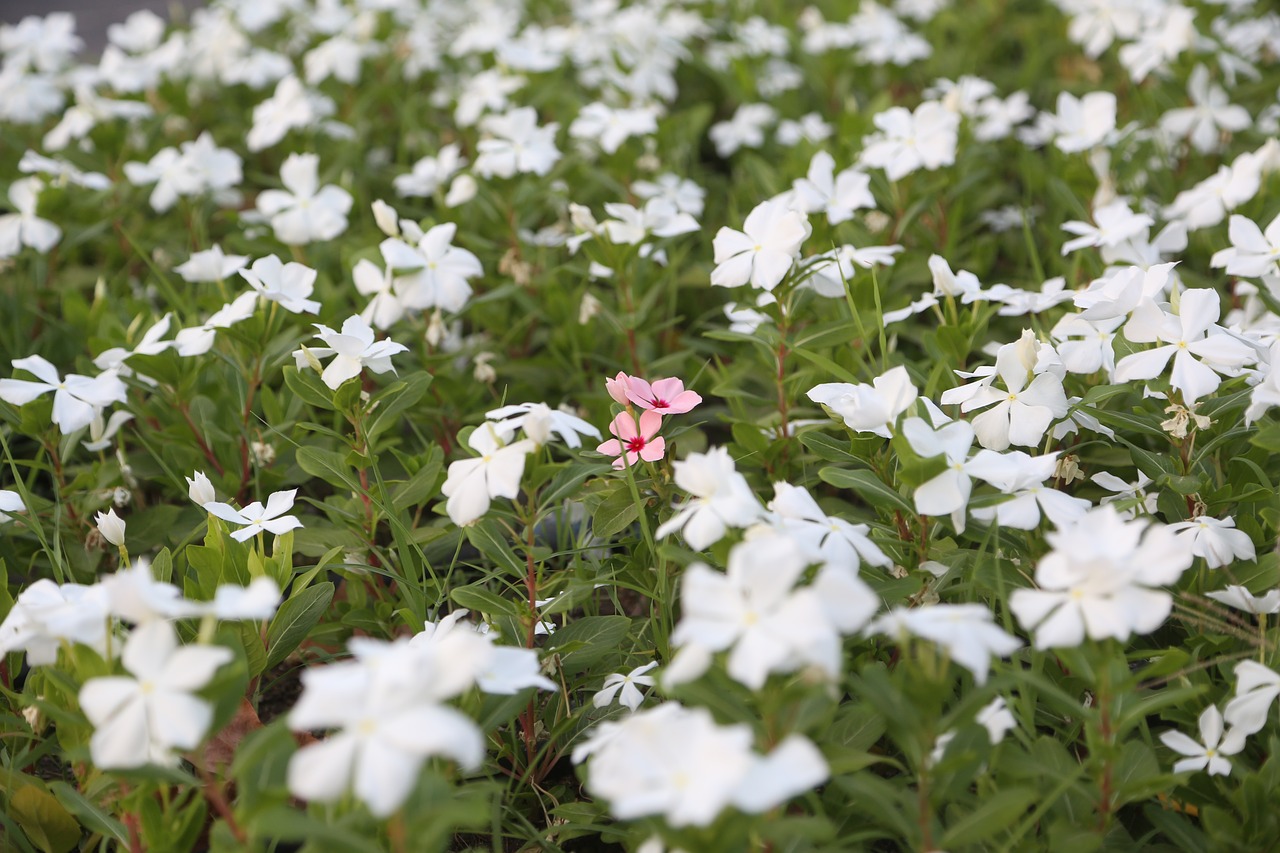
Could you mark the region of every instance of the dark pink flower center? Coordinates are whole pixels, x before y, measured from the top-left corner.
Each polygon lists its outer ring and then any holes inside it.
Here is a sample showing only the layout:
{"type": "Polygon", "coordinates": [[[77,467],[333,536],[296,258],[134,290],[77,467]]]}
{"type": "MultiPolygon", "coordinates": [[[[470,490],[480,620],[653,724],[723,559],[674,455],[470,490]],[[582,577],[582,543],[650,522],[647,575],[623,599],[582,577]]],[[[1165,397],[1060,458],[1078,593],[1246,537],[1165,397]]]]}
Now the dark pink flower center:
{"type": "Polygon", "coordinates": [[[646,439],[642,435],[626,440],[626,448],[628,452],[633,452],[637,453],[644,449],[646,445],[646,439]]]}

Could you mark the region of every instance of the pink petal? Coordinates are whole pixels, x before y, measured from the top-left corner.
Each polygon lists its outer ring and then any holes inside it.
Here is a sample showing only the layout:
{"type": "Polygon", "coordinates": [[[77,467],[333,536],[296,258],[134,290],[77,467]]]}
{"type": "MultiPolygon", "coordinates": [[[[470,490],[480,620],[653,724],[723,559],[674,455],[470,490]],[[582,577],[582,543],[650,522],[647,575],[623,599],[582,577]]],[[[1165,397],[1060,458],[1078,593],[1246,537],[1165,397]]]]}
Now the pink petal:
{"type": "Polygon", "coordinates": [[[634,380],[624,372],[619,372],[613,379],[605,379],[606,389],[612,399],[616,402],[624,406],[628,404],[627,393],[631,386],[631,384],[634,380]]]}
{"type": "Polygon", "coordinates": [[[639,421],[639,426],[640,434],[647,440],[652,439],[657,433],[661,426],[662,414],[654,410],[647,410],[641,414],[639,421]]]}
{"type": "Polygon", "coordinates": [[[678,414],[687,413],[702,402],[701,396],[694,391],[688,390],[679,394],[671,400],[666,408],[667,414],[678,414]]]}
{"type": "Polygon", "coordinates": [[[640,459],[651,462],[661,459],[665,453],[665,438],[658,437],[649,441],[639,453],[640,459]]]}
{"type": "Polygon", "coordinates": [[[651,387],[652,392],[651,397],[655,399],[671,400],[684,391],[683,381],[675,377],[656,380],[651,387]]]}
{"type": "Polygon", "coordinates": [[[628,441],[637,437],[636,426],[634,418],[626,412],[622,412],[617,415],[611,423],[609,429],[610,433],[616,436],[624,441],[628,441]]]}

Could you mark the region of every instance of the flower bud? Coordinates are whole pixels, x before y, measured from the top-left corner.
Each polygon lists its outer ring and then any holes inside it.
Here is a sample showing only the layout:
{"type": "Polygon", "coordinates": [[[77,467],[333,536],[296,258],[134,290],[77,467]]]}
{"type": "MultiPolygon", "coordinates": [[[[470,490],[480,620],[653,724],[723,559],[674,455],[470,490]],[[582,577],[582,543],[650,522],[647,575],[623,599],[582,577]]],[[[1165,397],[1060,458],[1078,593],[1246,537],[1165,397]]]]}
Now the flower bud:
{"type": "Polygon", "coordinates": [[[396,210],[380,199],[372,203],[372,211],[378,228],[389,237],[398,237],[400,232],[398,224],[399,218],[396,210]]]}
{"type": "Polygon", "coordinates": [[[97,513],[95,519],[99,532],[106,541],[118,547],[122,547],[125,540],[125,522],[116,515],[113,508],[104,513],[97,513]]]}
{"type": "Polygon", "coordinates": [[[464,174],[458,176],[452,181],[444,202],[446,207],[456,207],[464,204],[474,198],[478,191],[478,185],[474,178],[469,175],[464,174]]]}
{"type": "Polygon", "coordinates": [[[212,484],[203,471],[196,471],[194,478],[186,478],[189,486],[189,498],[199,506],[216,500],[216,493],[212,484]]]}

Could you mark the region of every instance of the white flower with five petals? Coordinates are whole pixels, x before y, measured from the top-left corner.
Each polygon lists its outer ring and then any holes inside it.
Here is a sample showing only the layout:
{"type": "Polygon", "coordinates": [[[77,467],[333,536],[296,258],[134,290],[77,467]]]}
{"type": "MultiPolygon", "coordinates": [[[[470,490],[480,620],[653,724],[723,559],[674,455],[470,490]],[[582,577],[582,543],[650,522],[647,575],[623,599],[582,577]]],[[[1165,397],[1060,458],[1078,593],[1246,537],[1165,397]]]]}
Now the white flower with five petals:
{"type": "Polygon", "coordinates": [[[234,658],[230,650],[219,646],[197,645],[179,647],[173,627],[167,621],[153,620],[134,628],[125,644],[121,661],[131,676],[111,676],[88,679],[79,692],[79,704],[95,729],[89,745],[92,762],[102,769],[133,768],[148,764],[175,765],[178,751],[195,749],[206,734],[213,717],[213,706],[194,694],[211,680],[217,669],[234,658]]]}

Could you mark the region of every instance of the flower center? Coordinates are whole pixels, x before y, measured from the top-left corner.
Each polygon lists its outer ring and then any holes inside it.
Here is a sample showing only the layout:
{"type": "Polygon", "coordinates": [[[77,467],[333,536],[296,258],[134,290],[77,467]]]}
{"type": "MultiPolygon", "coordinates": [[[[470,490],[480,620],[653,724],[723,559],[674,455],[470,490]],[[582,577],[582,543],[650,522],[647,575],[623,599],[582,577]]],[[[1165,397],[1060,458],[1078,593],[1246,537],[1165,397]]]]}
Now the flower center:
{"type": "Polygon", "coordinates": [[[645,438],[641,436],[637,436],[626,441],[626,447],[629,452],[640,452],[646,446],[646,442],[645,438]]]}

